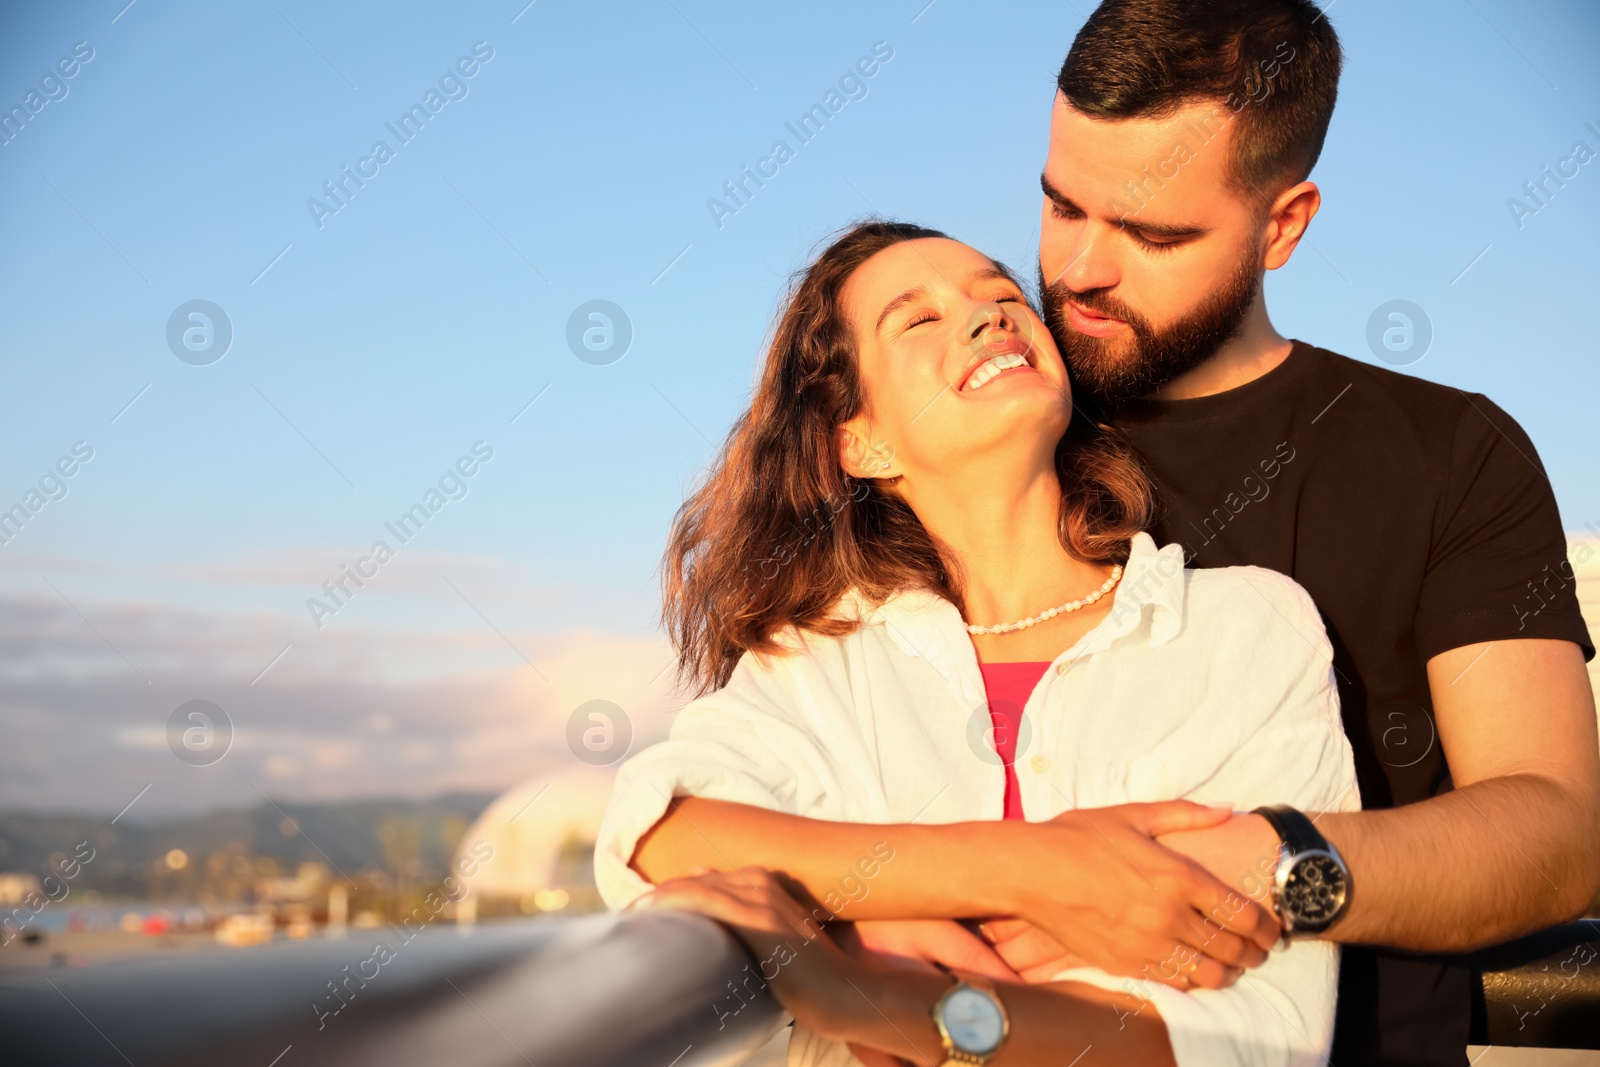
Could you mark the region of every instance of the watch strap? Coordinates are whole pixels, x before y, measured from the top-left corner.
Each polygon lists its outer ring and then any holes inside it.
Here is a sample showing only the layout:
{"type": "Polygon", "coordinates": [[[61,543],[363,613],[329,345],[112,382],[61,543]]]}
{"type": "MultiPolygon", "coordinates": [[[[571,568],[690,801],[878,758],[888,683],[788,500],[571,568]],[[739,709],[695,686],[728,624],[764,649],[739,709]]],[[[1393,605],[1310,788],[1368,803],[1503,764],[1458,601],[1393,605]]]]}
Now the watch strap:
{"type": "Polygon", "coordinates": [[[1273,890],[1273,900],[1284,928],[1284,937],[1315,936],[1328,928],[1348,905],[1351,877],[1339,852],[1316,828],[1311,819],[1298,809],[1285,805],[1267,805],[1252,810],[1267,820],[1282,841],[1278,870],[1278,881],[1273,890]],[[1330,856],[1343,872],[1344,900],[1334,915],[1325,921],[1311,923],[1293,913],[1281,896],[1285,867],[1295,863],[1295,858],[1310,852],[1330,856]]]}
{"type": "Polygon", "coordinates": [[[1270,805],[1253,809],[1253,813],[1259,814],[1266,819],[1293,855],[1314,850],[1334,853],[1330,843],[1316,828],[1311,819],[1294,807],[1286,805],[1270,805]]]}

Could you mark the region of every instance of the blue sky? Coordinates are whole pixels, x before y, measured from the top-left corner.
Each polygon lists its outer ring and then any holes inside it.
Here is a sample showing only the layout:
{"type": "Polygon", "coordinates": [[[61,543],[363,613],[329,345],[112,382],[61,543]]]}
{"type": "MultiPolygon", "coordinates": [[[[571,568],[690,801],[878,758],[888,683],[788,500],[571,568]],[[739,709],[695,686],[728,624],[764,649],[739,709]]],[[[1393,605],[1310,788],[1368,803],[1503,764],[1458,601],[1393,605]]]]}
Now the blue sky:
{"type": "MultiPolygon", "coordinates": [[[[0,551],[2,805],[113,809],[148,782],[152,810],[255,798],[255,790],[301,796],[511,784],[562,761],[566,713],[588,698],[632,708],[640,738],[659,734],[675,701],[660,675],[656,566],[671,515],[742,407],[784,279],[831,230],[875,211],[941,227],[1031,274],[1053,77],[1089,4],[805,3],[759,11],[701,0],[425,4],[115,1],[7,6],[0,18],[0,107],[20,104],[80,41],[93,50],[0,152],[0,508],[21,500],[81,440],[94,454],[0,551]],[[203,773],[176,764],[159,738],[173,707],[202,696],[231,709],[238,750],[203,773]],[[167,320],[192,299],[220,306],[234,333],[225,357],[195,366],[168,348],[167,320]],[[573,310],[594,299],[621,307],[633,334],[623,358],[601,365],[576,358],[566,339],[573,310]],[[384,530],[480,442],[494,453],[405,546],[384,530]],[[315,626],[306,602],[383,537],[397,552],[335,615],[315,626]],[[706,205],[782,139],[795,153],[734,215],[719,218],[706,205]],[[821,132],[802,145],[787,128],[877,48],[879,60],[821,132]],[[364,165],[369,176],[333,215],[307,208],[327,182],[364,165]],[[432,89],[443,105],[407,143],[387,129],[432,89]],[[393,158],[363,164],[381,139],[393,158]]],[[[1534,214],[1516,219],[1507,202],[1583,142],[1600,152],[1600,9],[1579,0],[1420,0],[1402,5],[1343,0],[1329,10],[1348,54],[1340,101],[1317,172],[1325,202],[1307,243],[1266,289],[1280,331],[1367,360],[1367,319],[1386,300],[1411,300],[1432,320],[1433,346],[1408,372],[1488,394],[1524,423],[1550,471],[1570,531],[1600,524],[1593,294],[1600,290],[1600,162],[1587,162],[1534,214]]]]}

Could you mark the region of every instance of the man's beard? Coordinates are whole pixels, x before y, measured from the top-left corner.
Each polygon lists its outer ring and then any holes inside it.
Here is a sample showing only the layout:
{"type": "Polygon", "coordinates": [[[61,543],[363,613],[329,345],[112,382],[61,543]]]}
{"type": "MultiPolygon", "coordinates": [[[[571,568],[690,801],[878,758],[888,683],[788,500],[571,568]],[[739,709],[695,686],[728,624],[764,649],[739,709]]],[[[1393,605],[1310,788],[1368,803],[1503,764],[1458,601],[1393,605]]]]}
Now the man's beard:
{"type": "Polygon", "coordinates": [[[1044,321],[1055,339],[1069,371],[1075,393],[1098,412],[1109,414],[1127,400],[1145,397],[1208,359],[1226,342],[1236,337],[1259,290],[1260,276],[1253,253],[1242,257],[1225,283],[1188,315],[1158,332],[1147,319],[1102,288],[1074,294],[1062,280],[1046,287],[1041,266],[1039,279],[1044,321]],[[1062,305],[1070,297],[1080,307],[1122,320],[1131,328],[1133,339],[1089,337],[1071,329],[1062,305]]]}

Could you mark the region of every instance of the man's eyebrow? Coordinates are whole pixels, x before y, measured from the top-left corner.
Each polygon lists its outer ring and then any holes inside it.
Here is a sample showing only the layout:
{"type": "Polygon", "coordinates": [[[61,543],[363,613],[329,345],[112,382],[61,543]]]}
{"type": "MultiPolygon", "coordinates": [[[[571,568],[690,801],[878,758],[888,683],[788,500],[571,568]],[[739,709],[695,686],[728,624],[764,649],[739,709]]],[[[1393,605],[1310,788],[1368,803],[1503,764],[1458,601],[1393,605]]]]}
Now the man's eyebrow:
{"type": "Polygon", "coordinates": [[[1182,238],[1198,236],[1208,232],[1205,228],[1193,225],[1169,224],[1135,221],[1130,222],[1125,216],[1118,220],[1123,227],[1137,230],[1144,235],[1172,238],[1182,238]]]}
{"type": "MultiPolygon", "coordinates": [[[[1184,238],[1205,235],[1209,230],[1199,225],[1161,223],[1136,220],[1130,221],[1126,212],[1114,216],[1120,228],[1136,230],[1145,235],[1169,238],[1184,238]]],[[[1046,176],[1041,175],[1041,186],[1047,198],[1063,208],[1088,214],[1084,209],[1052,184],[1046,176]]]]}
{"type": "Polygon", "coordinates": [[[1045,196],[1062,207],[1081,210],[1078,205],[1052,184],[1046,175],[1041,174],[1040,183],[1045,196]]]}
{"type": "Polygon", "coordinates": [[[888,317],[897,310],[919,298],[927,295],[929,291],[926,286],[919,285],[906,290],[887,303],[882,310],[875,325],[875,332],[880,331],[888,317]]]}

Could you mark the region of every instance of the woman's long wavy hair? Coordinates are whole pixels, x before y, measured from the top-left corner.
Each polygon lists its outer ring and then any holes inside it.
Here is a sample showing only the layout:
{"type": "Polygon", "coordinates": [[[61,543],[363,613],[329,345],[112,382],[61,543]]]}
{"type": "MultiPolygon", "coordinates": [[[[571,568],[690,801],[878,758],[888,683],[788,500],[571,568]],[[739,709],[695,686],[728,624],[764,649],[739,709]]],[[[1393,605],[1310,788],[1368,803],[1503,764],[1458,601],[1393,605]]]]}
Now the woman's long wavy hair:
{"type": "MultiPolygon", "coordinates": [[[[936,229],[874,219],[850,227],[795,278],[781,312],[750,407],[733,425],[721,456],[675,516],[663,562],[663,620],[676,649],[679,680],[698,694],[724,687],[743,652],[774,656],[786,650],[773,639],[787,625],[840,637],[860,624],[829,612],[852,585],[876,605],[902,589],[926,588],[964,607],[955,562],[938,546],[906,502],[873,481],[848,475],[841,466],[838,429],[866,405],[852,328],[845,318],[840,295],[849,277],[875,253],[903,241],[947,236],[936,229]]],[[[1087,562],[1126,562],[1130,538],[1153,518],[1153,493],[1138,461],[1114,431],[1078,414],[1056,448],[1055,462],[1062,489],[1059,538],[1070,555],[1087,562]]]]}

